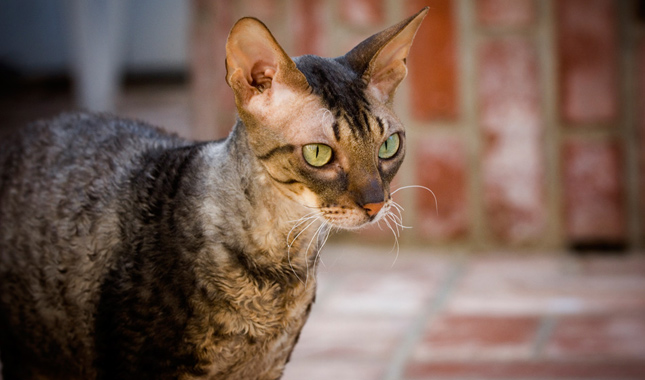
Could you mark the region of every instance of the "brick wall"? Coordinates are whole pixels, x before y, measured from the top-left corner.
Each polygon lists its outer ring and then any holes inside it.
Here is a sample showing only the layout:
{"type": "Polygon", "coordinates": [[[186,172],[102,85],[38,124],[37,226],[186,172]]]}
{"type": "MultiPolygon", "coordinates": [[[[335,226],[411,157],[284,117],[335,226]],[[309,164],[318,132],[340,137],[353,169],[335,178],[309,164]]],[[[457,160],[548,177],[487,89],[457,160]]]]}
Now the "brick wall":
{"type": "MultiPolygon", "coordinates": [[[[644,247],[645,237],[645,24],[636,11],[643,1],[579,0],[266,0],[222,1],[193,0],[193,55],[195,136],[203,139],[225,136],[233,122],[234,110],[231,93],[224,81],[224,42],[229,29],[237,18],[252,14],[265,22],[289,54],[341,55],[364,38],[429,5],[430,11],[418,34],[409,59],[409,75],[397,95],[396,110],[407,126],[409,155],[397,179],[397,185],[417,184],[431,188],[438,198],[438,209],[431,194],[419,189],[401,190],[394,198],[405,207],[404,223],[415,227],[402,233],[401,240],[406,243],[478,249],[521,247],[533,249],[556,249],[573,246],[644,247]]],[[[351,239],[373,238],[373,230],[351,239]]]]}

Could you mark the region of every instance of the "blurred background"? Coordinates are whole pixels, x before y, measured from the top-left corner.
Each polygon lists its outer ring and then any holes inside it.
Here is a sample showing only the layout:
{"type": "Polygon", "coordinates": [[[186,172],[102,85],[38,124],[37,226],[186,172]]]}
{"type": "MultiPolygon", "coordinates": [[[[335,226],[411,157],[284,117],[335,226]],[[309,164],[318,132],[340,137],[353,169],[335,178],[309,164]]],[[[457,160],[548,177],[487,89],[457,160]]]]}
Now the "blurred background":
{"type": "Polygon", "coordinates": [[[74,109],[105,111],[145,120],[186,137],[208,139],[225,137],[235,120],[234,96],[225,82],[224,47],[229,28],[242,16],[256,16],[266,23],[288,54],[342,55],[368,36],[403,19],[427,5],[431,9],[415,40],[408,62],[409,75],[398,90],[395,108],[407,127],[408,156],[393,186],[420,185],[433,189],[437,199],[422,189],[404,189],[393,196],[405,208],[404,223],[413,228],[402,231],[399,251],[389,230],[372,229],[338,236],[324,251],[316,305],[285,374],[284,380],[513,379],[645,379],[645,84],[645,0],[128,0],[1,0],[0,5],[0,133],[8,133],[30,121],[74,109]]]}
{"type": "MultiPolygon", "coordinates": [[[[426,190],[402,190],[396,196],[405,209],[405,224],[415,227],[400,236],[403,244],[483,250],[508,247],[513,249],[638,250],[645,242],[645,51],[645,2],[601,0],[434,0],[308,0],[181,1],[167,0],[108,1],[58,0],[3,0],[0,4],[0,123],[5,130],[32,120],[76,108],[114,112],[143,119],[188,137],[206,139],[225,137],[235,120],[233,94],[224,81],[224,45],[229,29],[239,17],[250,15],[263,19],[289,54],[341,55],[368,36],[429,5],[431,9],[417,37],[409,59],[409,76],[398,91],[396,107],[410,135],[407,161],[397,179],[396,186],[415,184],[433,189],[439,205],[426,190]]],[[[385,235],[379,231],[348,235],[342,238],[377,241],[385,235]]]]}

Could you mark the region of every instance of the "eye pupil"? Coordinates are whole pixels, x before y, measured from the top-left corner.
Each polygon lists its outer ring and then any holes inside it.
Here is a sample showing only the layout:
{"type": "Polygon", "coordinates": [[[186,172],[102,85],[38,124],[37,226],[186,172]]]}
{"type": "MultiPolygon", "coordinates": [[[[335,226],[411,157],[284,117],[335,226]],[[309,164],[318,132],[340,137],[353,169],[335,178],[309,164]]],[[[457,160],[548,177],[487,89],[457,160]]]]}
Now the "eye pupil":
{"type": "Polygon", "coordinates": [[[388,159],[394,157],[398,151],[400,146],[400,139],[398,133],[394,133],[387,138],[383,143],[379,149],[378,154],[379,158],[384,159],[388,159]]]}
{"type": "Polygon", "coordinates": [[[306,162],[310,165],[316,167],[322,167],[330,161],[332,157],[332,149],[328,146],[324,144],[312,143],[314,144],[308,144],[303,146],[302,151],[303,156],[306,162]]]}

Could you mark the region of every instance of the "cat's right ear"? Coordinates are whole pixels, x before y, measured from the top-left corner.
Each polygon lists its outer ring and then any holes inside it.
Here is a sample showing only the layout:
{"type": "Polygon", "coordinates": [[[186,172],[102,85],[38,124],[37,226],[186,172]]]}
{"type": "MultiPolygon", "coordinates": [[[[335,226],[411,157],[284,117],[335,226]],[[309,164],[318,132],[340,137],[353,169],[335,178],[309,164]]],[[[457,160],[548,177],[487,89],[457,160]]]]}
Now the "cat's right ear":
{"type": "Polygon", "coordinates": [[[296,90],[308,90],[308,84],[304,74],[298,70],[294,62],[284,51],[264,24],[255,18],[247,17],[241,19],[234,25],[229,34],[226,46],[226,81],[234,91],[238,106],[246,106],[253,97],[262,95],[271,97],[276,90],[283,85],[296,90]]]}

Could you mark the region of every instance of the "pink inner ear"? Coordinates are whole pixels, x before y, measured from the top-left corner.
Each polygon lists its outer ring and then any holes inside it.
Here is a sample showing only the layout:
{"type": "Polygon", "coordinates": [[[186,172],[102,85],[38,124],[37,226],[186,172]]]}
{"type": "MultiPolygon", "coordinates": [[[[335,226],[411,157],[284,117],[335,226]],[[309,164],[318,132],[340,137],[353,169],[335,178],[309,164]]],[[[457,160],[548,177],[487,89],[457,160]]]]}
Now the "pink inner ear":
{"type": "Polygon", "coordinates": [[[407,68],[405,63],[411,44],[411,38],[405,33],[396,37],[382,49],[374,59],[371,74],[369,86],[372,93],[378,99],[383,102],[391,101],[397,87],[407,74],[407,68]]]}
{"type": "Polygon", "coordinates": [[[250,82],[251,86],[256,87],[261,92],[271,87],[272,81],[275,75],[276,70],[275,65],[262,61],[256,62],[251,71],[251,80],[250,82]]]}
{"type": "Polygon", "coordinates": [[[403,61],[395,62],[386,67],[381,71],[375,74],[370,80],[368,87],[369,92],[380,101],[384,103],[390,102],[400,82],[404,79],[407,74],[407,69],[403,61]]]}

